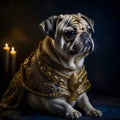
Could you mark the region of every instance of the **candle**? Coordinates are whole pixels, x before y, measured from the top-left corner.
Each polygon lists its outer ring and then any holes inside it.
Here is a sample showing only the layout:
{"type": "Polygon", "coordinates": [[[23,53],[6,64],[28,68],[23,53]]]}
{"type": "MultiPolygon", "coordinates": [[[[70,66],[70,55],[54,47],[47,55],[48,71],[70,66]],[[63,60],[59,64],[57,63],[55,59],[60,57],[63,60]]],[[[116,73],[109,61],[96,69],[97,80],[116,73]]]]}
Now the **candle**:
{"type": "Polygon", "coordinates": [[[16,55],[16,51],[15,51],[14,47],[12,47],[10,52],[11,54],[11,55],[15,56],[16,55]]]}
{"type": "Polygon", "coordinates": [[[4,47],[3,48],[5,51],[5,72],[8,72],[9,66],[9,54],[10,48],[7,43],[6,43],[4,47]]]}
{"type": "Polygon", "coordinates": [[[12,76],[15,72],[15,70],[16,66],[15,68],[16,64],[16,53],[17,53],[14,48],[15,47],[12,47],[10,52],[11,56],[11,68],[12,76]]]}

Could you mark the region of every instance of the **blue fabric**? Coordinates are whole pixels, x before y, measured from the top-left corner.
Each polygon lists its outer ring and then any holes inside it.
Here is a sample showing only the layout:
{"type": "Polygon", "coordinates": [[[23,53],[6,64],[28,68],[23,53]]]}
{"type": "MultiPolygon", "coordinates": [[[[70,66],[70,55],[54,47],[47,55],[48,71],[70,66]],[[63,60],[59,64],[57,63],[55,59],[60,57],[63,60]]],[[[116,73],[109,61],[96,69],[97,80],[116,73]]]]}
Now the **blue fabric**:
{"type": "MultiPolygon", "coordinates": [[[[103,114],[104,115],[100,118],[94,118],[83,116],[79,119],[81,120],[120,120],[120,107],[116,106],[111,106],[113,105],[109,106],[111,105],[106,106],[108,105],[104,105],[100,106],[96,106],[96,108],[102,110],[103,114]]],[[[41,113],[37,114],[35,113],[33,114],[32,114],[28,116],[25,117],[25,120],[64,120],[64,118],[56,116],[49,115],[45,114],[39,114],[41,113]]]]}
{"type": "MultiPolygon", "coordinates": [[[[4,112],[3,115],[5,117],[0,116],[0,120],[65,120],[65,118],[58,116],[53,115],[45,113],[42,113],[35,111],[32,110],[32,111],[29,109],[25,110],[19,111],[13,111],[9,110],[4,112]]],[[[99,118],[88,117],[83,115],[79,120],[120,120],[120,106],[110,105],[95,105],[95,107],[103,112],[103,116],[99,118]]]]}

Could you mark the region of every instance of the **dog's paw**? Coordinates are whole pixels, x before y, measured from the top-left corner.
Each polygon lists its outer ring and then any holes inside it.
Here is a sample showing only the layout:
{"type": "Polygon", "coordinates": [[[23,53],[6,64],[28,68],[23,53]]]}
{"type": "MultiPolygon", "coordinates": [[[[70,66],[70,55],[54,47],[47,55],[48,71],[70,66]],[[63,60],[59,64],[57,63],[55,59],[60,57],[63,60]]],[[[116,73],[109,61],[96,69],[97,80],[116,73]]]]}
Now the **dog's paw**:
{"type": "Polygon", "coordinates": [[[72,120],[70,119],[75,120],[76,120],[80,118],[82,114],[78,111],[76,110],[68,112],[65,114],[65,116],[66,118],[72,120]]]}
{"type": "Polygon", "coordinates": [[[98,110],[94,108],[92,109],[91,109],[87,111],[86,112],[87,117],[88,116],[95,117],[101,117],[103,115],[102,111],[98,110]]]}

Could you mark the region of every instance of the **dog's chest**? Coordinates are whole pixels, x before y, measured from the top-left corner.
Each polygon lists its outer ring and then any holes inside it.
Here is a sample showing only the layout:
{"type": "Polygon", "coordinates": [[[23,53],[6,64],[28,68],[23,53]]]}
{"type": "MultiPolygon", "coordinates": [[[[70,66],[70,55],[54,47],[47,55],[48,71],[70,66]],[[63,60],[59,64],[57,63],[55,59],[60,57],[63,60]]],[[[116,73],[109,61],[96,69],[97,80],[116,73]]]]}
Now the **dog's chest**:
{"type": "Polygon", "coordinates": [[[25,63],[25,67],[26,65],[27,67],[25,71],[26,76],[24,80],[25,87],[26,85],[28,89],[28,90],[37,95],[45,97],[53,97],[51,98],[66,96],[71,100],[69,101],[73,100],[72,101],[77,99],[79,95],[86,91],[90,86],[90,84],[87,79],[87,74],[85,70],[85,69],[84,65],[81,70],[77,73],[71,72],[71,75],[66,75],[63,73],[59,71],[54,69],[47,65],[44,61],[40,60],[36,62],[37,66],[33,64],[34,68],[30,66],[27,66],[27,63],[25,63]]]}

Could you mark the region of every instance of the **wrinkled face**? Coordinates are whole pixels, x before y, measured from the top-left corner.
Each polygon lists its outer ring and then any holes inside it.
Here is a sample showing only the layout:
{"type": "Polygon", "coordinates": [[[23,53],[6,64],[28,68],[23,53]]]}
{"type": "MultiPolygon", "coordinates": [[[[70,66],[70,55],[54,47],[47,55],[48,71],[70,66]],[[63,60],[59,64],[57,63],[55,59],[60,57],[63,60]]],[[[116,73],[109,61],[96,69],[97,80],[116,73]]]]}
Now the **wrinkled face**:
{"type": "Polygon", "coordinates": [[[87,21],[86,20],[75,15],[68,15],[64,16],[61,16],[64,18],[61,18],[60,22],[57,23],[55,36],[54,40],[55,39],[56,46],[60,49],[59,50],[63,52],[63,51],[70,55],[74,55],[78,54],[85,55],[91,51],[93,50],[94,46],[93,39],[92,41],[91,34],[91,27],[87,21]]]}
{"type": "MultiPolygon", "coordinates": [[[[57,50],[61,55],[68,56],[73,56],[78,55],[85,56],[91,51],[94,49],[94,45],[93,40],[91,36],[91,34],[93,30],[93,25],[90,20],[91,19],[85,18],[87,17],[80,15],[82,14],[73,14],[71,15],[61,15],[57,17],[56,17],[54,25],[54,33],[51,32],[51,36],[53,37],[54,41],[54,45],[57,50]]],[[[50,28],[50,21],[49,24],[45,27],[49,26],[50,28]]],[[[52,29],[52,26],[51,27],[52,29]]],[[[50,30],[49,31],[50,33],[50,30]]]]}

